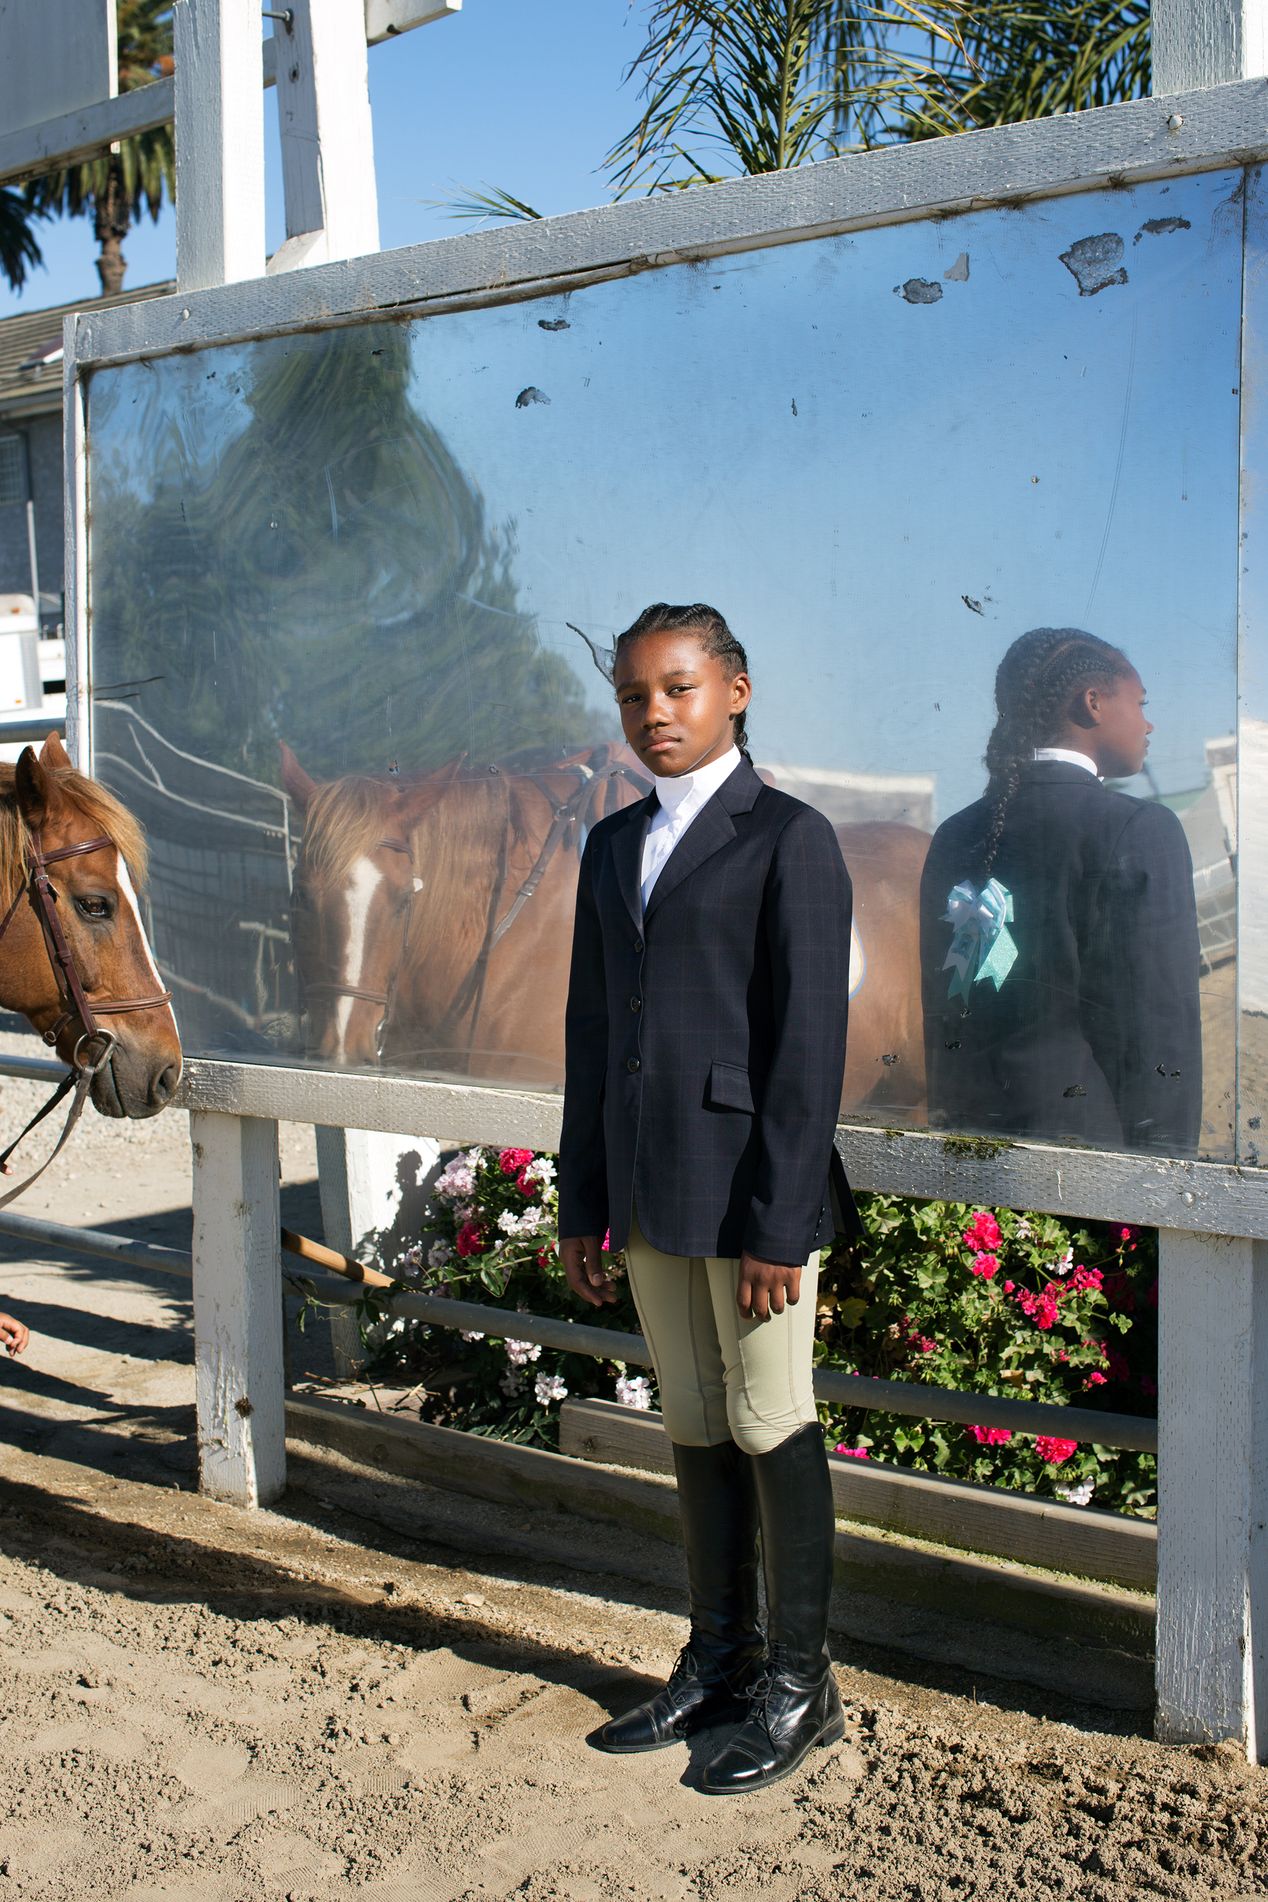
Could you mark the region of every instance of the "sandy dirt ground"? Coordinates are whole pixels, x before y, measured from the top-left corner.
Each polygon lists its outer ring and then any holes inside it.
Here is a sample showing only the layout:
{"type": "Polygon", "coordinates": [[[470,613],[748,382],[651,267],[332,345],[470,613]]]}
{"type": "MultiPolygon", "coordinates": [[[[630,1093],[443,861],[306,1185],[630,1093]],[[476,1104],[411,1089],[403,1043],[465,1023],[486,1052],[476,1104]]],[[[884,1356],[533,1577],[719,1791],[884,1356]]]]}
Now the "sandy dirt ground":
{"type": "MultiPolygon", "coordinates": [[[[620,1536],[576,1520],[544,1529],[514,1510],[379,1480],[332,1457],[293,1448],[292,1489],[276,1510],[246,1515],[195,1492],[188,1289],[180,1283],[0,1243],[0,1306],[22,1313],[34,1332],[28,1356],[0,1367],[0,1902],[331,1902],[349,1895],[393,1902],[652,1902],[769,1896],[773,1902],[945,1902],[945,1898],[1218,1899],[1268,1895],[1268,1770],[1247,1767],[1231,1746],[1163,1747],[1138,1734],[1139,1714],[1090,1711],[1051,1695],[842,1643],[837,1671],[849,1715],[846,1739],[771,1791],[744,1799],[707,1799],[696,1785],[711,1740],[641,1758],[607,1758],[585,1746],[586,1732],[665,1673],[683,1636],[679,1557],[669,1548],[633,1582],[622,1574],[620,1536]]],[[[188,1125],[175,1113],[134,1129],[85,1120],[85,1138],[33,1193],[26,1212],[186,1242],[188,1125]]],[[[315,1224],[310,1131],[284,1131],[284,1195],[291,1220],[315,1224]]],[[[27,1086],[0,1082],[0,1129],[17,1125],[27,1086]]],[[[294,1352],[319,1361],[322,1343],[307,1335],[294,1352]]]]}

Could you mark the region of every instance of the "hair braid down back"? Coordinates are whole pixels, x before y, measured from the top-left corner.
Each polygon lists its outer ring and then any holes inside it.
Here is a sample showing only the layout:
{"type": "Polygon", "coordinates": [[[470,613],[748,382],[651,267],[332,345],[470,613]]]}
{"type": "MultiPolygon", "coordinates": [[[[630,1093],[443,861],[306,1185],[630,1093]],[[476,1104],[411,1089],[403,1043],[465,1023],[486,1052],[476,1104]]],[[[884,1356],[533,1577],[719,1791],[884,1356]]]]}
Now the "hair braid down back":
{"type": "Polygon", "coordinates": [[[1052,742],[1075,695],[1090,687],[1105,687],[1131,673],[1131,666],[1120,650],[1098,637],[1076,628],[1038,628],[1021,635],[1007,650],[997,670],[995,689],[998,718],[987,744],[984,761],[988,774],[987,798],[991,801],[991,819],[986,836],[982,880],[990,878],[1002,836],[1008,806],[1019,785],[1023,766],[1032,759],[1036,749],[1052,742]]]}

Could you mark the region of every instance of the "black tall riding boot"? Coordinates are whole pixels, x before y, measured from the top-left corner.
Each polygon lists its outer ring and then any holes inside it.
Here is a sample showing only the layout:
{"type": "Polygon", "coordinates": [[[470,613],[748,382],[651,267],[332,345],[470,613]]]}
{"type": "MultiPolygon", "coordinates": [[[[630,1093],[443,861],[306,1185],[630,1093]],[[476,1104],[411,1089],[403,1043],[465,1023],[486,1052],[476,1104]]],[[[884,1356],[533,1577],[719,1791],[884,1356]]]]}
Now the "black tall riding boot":
{"type": "Polygon", "coordinates": [[[601,1727],[589,1740],[598,1748],[613,1752],[638,1752],[661,1748],[711,1725],[741,1721],[763,1652],[757,1596],[757,1513],[749,1462],[732,1441],[711,1447],[673,1446],[688,1576],[691,1634],[664,1688],[638,1707],[601,1727]]]}
{"type": "Polygon", "coordinates": [[[772,1451],[750,1458],[760,1519],[769,1633],[767,1663],[752,1691],[746,1720],[703,1772],[702,1787],[710,1793],[735,1793],[764,1787],[793,1771],[815,1745],[837,1741],[844,1733],[844,1718],[825,1643],[832,1583],[835,1522],[831,1484],[822,1436],[818,1425],[809,1423],[772,1451]]]}

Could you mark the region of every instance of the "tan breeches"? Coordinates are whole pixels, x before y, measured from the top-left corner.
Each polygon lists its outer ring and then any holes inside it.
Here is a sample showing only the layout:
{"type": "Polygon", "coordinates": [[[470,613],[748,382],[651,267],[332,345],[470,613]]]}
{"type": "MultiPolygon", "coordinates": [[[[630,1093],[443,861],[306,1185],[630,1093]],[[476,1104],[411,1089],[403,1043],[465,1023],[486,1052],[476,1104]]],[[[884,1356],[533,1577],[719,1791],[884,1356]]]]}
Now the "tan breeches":
{"type": "Polygon", "coordinates": [[[799,1301],[765,1321],[745,1320],[737,1308],[738,1259],[670,1256],[647,1243],[635,1219],[626,1251],[630,1286],[657,1374],[664,1422],[671,1440],[690,1447],[722,1444],[730,1437],[746,1454],[768,1453],[816,1417],[812,1378],[819,1254],[816,1250],[802,1272],[799,1301]]]}

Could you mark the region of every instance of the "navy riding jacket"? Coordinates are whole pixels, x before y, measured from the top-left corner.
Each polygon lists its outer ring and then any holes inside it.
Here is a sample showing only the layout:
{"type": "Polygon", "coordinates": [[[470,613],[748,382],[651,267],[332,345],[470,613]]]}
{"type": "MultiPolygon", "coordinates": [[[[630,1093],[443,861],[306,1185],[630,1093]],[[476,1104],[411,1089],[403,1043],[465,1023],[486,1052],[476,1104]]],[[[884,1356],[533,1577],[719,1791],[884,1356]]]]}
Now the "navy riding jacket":
{"type": "Polygon", "coordinates": [[[836,1231],[828,1184],[832,1174],[842,1224],[853,1232],[858,1223],[834,1143],[844,1069],[849,981],[851,886],[834,832],[822,814],[765,784],[744,758],[688,826],[660,873],[643,914],[640,892],[642,842],[657,806],[656,793],[597,824],[587,842],[580,869],[566,1026],[566,1088],[560,1162],[560,1234],[610,1234],[613,1250],[626,1245],[634,1211],[646,1240],[668,1255],[737,1258],[743,1250],[775,1263],[800,1264],[836,1231]]]}

